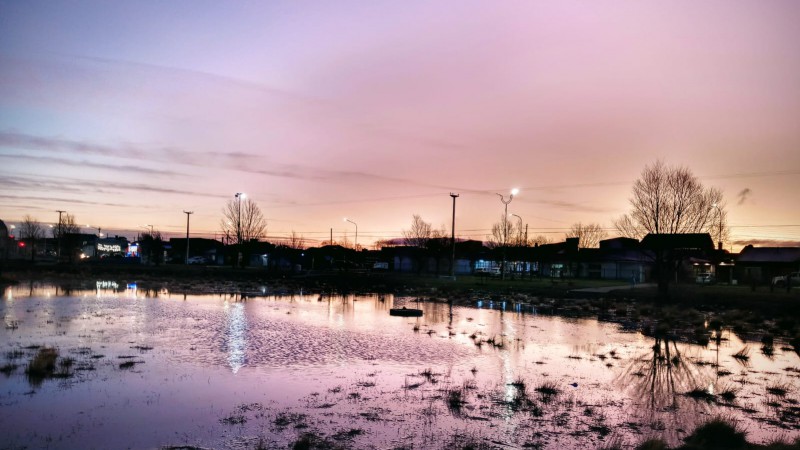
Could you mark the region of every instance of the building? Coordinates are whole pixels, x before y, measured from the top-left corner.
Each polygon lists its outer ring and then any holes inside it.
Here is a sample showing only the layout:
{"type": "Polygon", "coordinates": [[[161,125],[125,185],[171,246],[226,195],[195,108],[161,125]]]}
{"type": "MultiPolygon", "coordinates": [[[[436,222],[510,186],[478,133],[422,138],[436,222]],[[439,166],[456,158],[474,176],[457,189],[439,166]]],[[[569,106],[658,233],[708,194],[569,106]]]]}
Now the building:
{"type": "Polygon", "coordinates": [[[785,275],[791,272],[800,271],[800,247],[754,247],[748,244],[740,253],[736,261],[736,276],[742,283],[753,284],[769,283],[773,277],[785,275]]]}

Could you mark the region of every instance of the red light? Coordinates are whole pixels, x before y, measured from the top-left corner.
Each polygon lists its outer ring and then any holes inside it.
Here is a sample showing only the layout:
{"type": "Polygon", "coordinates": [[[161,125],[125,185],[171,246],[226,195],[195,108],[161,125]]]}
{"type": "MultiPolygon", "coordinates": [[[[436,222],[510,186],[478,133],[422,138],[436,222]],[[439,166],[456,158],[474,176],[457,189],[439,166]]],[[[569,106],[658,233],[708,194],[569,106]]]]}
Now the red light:
{"type": "Polygon", "coordinates": [[[19,242],[19,247],[25,247],[25,243],[23,242],[19,242]]]}

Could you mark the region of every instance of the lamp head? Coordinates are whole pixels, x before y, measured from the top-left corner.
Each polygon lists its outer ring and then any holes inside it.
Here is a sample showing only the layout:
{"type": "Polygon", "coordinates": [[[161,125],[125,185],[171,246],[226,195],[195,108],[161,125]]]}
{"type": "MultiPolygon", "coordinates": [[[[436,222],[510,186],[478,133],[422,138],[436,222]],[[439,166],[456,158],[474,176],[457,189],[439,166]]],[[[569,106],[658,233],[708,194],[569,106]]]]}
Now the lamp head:
{"type": "Polygon", "coordinates": [[[517,188],[513,188],[511,191],[511,195],[513,196],[518,194],[519,193],[519,189],[517,188]]]}

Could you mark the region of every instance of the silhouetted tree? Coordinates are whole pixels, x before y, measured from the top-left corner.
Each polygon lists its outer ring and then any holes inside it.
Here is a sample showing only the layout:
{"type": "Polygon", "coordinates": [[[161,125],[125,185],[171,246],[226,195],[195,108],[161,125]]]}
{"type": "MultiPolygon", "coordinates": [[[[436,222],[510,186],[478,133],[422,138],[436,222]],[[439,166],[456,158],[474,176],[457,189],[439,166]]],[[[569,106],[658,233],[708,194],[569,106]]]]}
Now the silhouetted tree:
{"type": "Polygon", "coordinates": [[[492,249],[498,249],[502,252],[501,278],[505,280],[507,269],[507,256],[506,252],[508,247],[511,243],[511,239],[514,234],[515,227],[512,221],[510,221],[506,215],[501,214],[501,221],[492,225],[492,234],[488,238],[487,246],[492,249]]]}
{"type": "Polygon", "coordinates": [[[305,240],[302,235],[298,235],[295,231],[292,231],[289,237],[287,244],[289,248],[300,250],[304,249],[305,245],[305,240]]]}
{"type": "Polygon", "coordinates": [[[267,223],[259,207],[253,200],[248,197],[243,200],[237,199],[228,201],[223,211],[223,218],[220,223],[223,233],[231,236],[236,239],[236,244],[242,244],[253,240],[257,240],[263,237],[266,231],[267,223]]]}
{"type": "MultiPolygon", "coordinates": [[[[687,167],[668,167],[660,160],[651,165],[645,167],[639,180],[634,183],[632,199],[630,199],[632,210],[615,221],[614,225],[622,236],[641,239],[647,234],[671,234],[708,233],[713,236],[714,228],[725,228],[724,221],[726,216],[723,195],[717,188],[705,188],[687,167]]],[[[680,264],[681,259],[680,254],[665,248],[654,249],[655,269],[661,299],[666,299],[671,276],[680,264]]]]}
{"type": "Polygon", "coordinates": [[[57,240],[58,254],[62,258],[65,254],[69,261],[73,262],[79,243],[79,238],[80,228],[76,223],[74,215],[66,213],[61,216],[58,224],[52,230],[53,237],[57,240]]]}
{"type": "Polygon", "coordinates": [[[607,234],[601,225],[595,223],[585,224],[579,222],[572,225],[570,231],[566,233],[566,238],[571,238],[575,237],[579,238],[579,248],[595,248],[599,247],[599,242],[607,237],[607,234]]]}
{"type": "Polygon", "coordinates": [[[515,228],[513,222],[509,220],[506,216],[501,214],[501,220],[498,222],[493,224],[492,229],[492,233],[488,237],[487,246],[493,249],[506,247],[510,244],[515,228]]]}
{"type": "Polygon", "coordinates": [[[161,233],[156,230],[151,233],[146,233],[142,235],[140,240],[142,249],[142,254],[147,255],[148,263],[156,265],[160,265],[163,261],[164,247],[164,242],[161,233]]]}
{"type": "Polygon", "coordinates": [[[538,235],[529,239],[529,245],[534,246],[544,245],[547,244],[551,243],[551,239],[548,237],[544,235],[538,235]]]}
{"type": "Polygon", "coordinates": [[[407,230],[403,230],[402,232],[406,245],[420,248],[424,248],[426,245],[428,240],[432,238],[433,230],[431,224],[423,220],[420,215],[414,214],[412,220],[411,228],[407,230]]]}
{"type": "Polygon", "coordinates": [[[29,215],[26,215],[20,225],[20,238],[29,248],[31,258],[31,262],[35,260],[35,250],[36,242],[44,236],[43,230],[40,223],[29,215]]]}
{"type": "Polygon", "coordinates": [[[725,220],[726,216],[722,192],[715,188],[705,188],[687,167],[670,167],[657,160],[653,165],[646,166],[641,175],[640,179],[635,182],[633,188],[633,195],[630,199],[631,211],[613,222],[621,236],[642,239],[647,233],[666,234],[697,233],[707,232],[713,236],[714,227],[720,228],[720,220],[725,220]]]}

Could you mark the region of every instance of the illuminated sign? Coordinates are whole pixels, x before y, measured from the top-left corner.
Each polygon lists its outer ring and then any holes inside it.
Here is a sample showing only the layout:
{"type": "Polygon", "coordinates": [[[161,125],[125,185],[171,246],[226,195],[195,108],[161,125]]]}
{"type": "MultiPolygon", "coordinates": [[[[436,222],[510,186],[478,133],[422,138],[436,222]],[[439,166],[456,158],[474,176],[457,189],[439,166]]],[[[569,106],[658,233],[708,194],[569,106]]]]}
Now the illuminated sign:
{"type": "Polygon", "coordinates": [[[97,289],[118,289],[119,287],[118,283],[114,281],[97,281],[96,284],[97,289]]]}
{"type": "Polygon", "coordinates": [[[121,246],[118,244],[113,244],[109,245],[109,244],[98,243],[97,245],[97,249],[98,251],[109,252],[121,252],[122,250],[121,246]]]}

